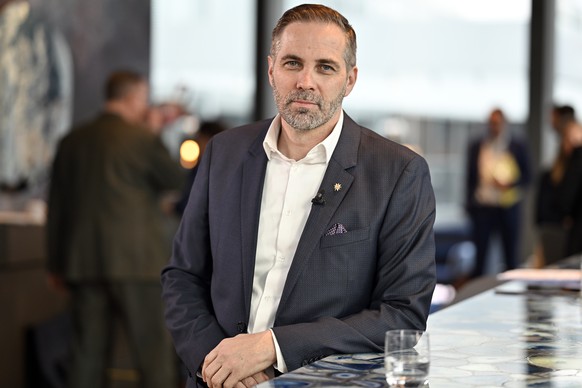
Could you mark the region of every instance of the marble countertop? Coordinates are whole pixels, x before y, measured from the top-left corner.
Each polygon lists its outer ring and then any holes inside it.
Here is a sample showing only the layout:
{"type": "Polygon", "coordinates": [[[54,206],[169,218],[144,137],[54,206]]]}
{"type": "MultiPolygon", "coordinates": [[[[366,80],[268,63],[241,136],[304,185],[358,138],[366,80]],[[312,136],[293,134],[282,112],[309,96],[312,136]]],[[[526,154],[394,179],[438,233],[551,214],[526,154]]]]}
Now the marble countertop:
{"type": "MultiPolygon", "coordinates": [[[[431,348],[431,363],[428,386],[432,388],[504,387],[546,387],[559,388],[582,387],[582,302],[579,292],[553,288],[530,288],[518,282],[509,282],[430,315],[427,330],[430,334],[431,348]]],[[[382,354],[355,354],[331,356],[262,384],[258,387],[327,387],[331,386],[370,387],[381,387],[385,386],[382,354]]]]}

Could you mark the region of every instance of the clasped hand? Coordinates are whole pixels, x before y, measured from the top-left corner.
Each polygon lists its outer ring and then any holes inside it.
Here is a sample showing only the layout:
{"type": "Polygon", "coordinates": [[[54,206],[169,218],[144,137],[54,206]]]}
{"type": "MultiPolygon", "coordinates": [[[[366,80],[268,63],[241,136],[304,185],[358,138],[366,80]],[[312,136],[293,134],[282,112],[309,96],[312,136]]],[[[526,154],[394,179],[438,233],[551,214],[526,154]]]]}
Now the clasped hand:
{"type": "Polygon", "coordinates": [[[269,330],[254,334],[240,334],[235,337],[222,340],[205,358],[202,368],[202,378],[210,388],[227,387],[250,387],[269,379],[264,371],[276,362],[276,354],[272,336],[269,330]]]}

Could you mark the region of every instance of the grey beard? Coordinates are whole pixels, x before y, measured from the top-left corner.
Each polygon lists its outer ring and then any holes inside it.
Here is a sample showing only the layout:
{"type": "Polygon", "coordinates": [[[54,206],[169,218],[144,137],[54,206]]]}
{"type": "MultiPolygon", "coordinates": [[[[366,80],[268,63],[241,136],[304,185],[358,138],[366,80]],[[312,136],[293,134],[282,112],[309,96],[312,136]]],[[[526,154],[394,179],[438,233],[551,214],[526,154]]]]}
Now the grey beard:
{"type": "Polygon", "coordinates": [[[298,91],[291,93],[285,97],[280,95],[277,88],[273,86],[273,93],[279,112],[284,120],[292,127],[296,130],[303,132],[315,129],[321,126],[329,121],[341,106],[346,90],[346,84],[334,100],[326,103],[318,96],[314,96],[312,93],[304,91],[298,91]],[[319,109],[314,111],[307,109],[292,110],[291,105],[292,101],[300,99],[316,103],[319,109]]]}

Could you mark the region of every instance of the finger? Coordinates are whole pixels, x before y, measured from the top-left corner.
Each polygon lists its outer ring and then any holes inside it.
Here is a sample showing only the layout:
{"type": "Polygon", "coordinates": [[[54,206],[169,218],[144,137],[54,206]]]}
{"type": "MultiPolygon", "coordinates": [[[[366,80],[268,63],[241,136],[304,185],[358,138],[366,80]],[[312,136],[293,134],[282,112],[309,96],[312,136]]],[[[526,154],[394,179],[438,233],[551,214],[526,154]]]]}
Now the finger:
{"type": "Polygon", "coordinates": [[[208,382],[209,382],[218,370],[220,369],[221,365],[217,362],[212,362],[212,363],[203,368],[202,371],[203,381],[208,382]]]}
{"type": "Polygon", "coordinates": [[[252,376],[251,376],[242,380],[241,383],[242,383],[244,387],[249,388],[254,386],[258,384],[258,381],[252,376]]]}
{"type": "Polygon", "coordinates": [[[229,385],[225,385],[229,383],[225,380],[227,380],[231,374],[230,370],[226,370],[228,369],[224,367],[221,367],[218,371],[211,376],[207,381],[207,385],[209,381],[211,383],[208,385],[212,388],[212,387],[216,387],[216,388],[224,386],[234,386],[234,382],[229,385]]]}
{"type": "Polygon", "coordinates": [[[207,355],[204,359],[203,366],[203,370],[205,366],[206,366],[216,359],[218,353],[213,350],[209,353],[207,355]]]}
{"type": "Polygon", "coordinates": [[[209,353],[206,357],[201,370],[203,381],[208,382],[209,380],[216,372],[220,367],[220,363],[216,360],[217,356],[216,355],[212,355],[212,353],[209,353]]]}
{"type": "Polygon", "coordinates": [[[256,385],[256,381],[254,385],[251,382],[248,383],[252,385],[246,385],[244,381],[244,380],[250,378],[248,377],[243,378],[244,374],[239,373],[235,373],[235,371],[231,371],[231,372],[223,382],[223,387],[228,387],[228,388],[232,387],[236,387],[239,382],[244,384],[242,385],[247,386],[252,386],[256,385]]]}
{"type": "Polygon", "coordinates": [[[257,382],[257,384],[264,382],[269,380],[269,376],[263,372],[258,372],[258,373],[252,376],[257,382]]]}
{"type": "MultiPolygon", "coordinates": [[[[224,369],[223,366],[216,362],[211,363],[206,369],[203,374],[203,381],[204,381],[208,384],[214,383],[213,382],[213,380],[217,373],[222,369],[223,369],[222,374],[226,374],[224,373],[227,372],[227,369],[224,369]]],[[[227,377],[225,376],[223,380],[220,381],[220,384],[227,377]]]]}

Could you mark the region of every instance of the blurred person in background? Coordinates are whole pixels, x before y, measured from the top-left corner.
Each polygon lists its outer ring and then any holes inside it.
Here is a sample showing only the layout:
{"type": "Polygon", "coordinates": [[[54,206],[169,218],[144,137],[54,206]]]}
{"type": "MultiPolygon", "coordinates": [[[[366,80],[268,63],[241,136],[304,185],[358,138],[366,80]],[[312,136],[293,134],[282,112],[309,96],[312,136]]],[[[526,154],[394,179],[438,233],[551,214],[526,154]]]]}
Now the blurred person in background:
{"type": "Polygon", "coordinates": [[[560,147],[558,156],[552,170],[552,183],[555,189],[552,198],[567,234],[566,244],[562,257],[566,257],[582,253],[582,126],[577,122],[574,108],[566,105],[558,108],[561,115],[555,127],[560,137],[560,147]]]}
{"type": "Polygon", "coordinates": [[[145,113],[145,122],[155,134],[160,135],[167,127],[175,122],[182,117],[191,115],[190,114],[183,105],[171,102],[165,102],[160,104],[150,106],[145,113]]]}
{"type": "Polygon", "coordinates": [[[557,157],[551,168],[551,181],[556,186],[562,179],[568,162],[574,148],[582,144],[582,126],[577,122],[575,109],[569,105],[564,105],[560,106],[555,106],[552,111],[552,125],[556,132],[559,138],[559,148],[557,157]]]}
{"type": "Polygon", "coordinates": [[[501,109],[493,109],[489,116],[487,133],[481,138],[471,143],[468,150],[466,192],[466,209],[471,219],[473,239],[476,247],[476,261],[472,276],[474,278],[484,275],[487,268],[487,255],[490,245],[490,238],[495,233],[500,233],[506,270],[517,268],[519,256],[518,250],[521,227],[521,205],[525,191],[530,181],[530,164],[526,144],[509,133],[506,127],[506,117],[501,109]]]}
{"type": "MultiPolygon", "coordinates": [[[[556,189],[562,184],[565,172],[571,158],[573,149],[582,141],[582,129],[576,120],[574,107],[567,105],[554,105],[551,114],[551,124],[558,138],[558,150],[554,161],[549,169],[542,171],[537,188],[535,208],[535,220],[538,231],[538,239],[536,246],[534,267],[539,268],[562,259],[567,253],[566,242],[569,226],[569,222],[560,204],[556,189]]],[[[573,183],[565,181],[563,187],[565,188],[573,183]]]]}
{"type": "Polygon", "coordinates": [[[145,115],[145,123],[146,125],[154,135],[159,136],[162,132],[166,124],[164,115],[163,111],[161,107],[156,105],[152,105],[147,108],[145,115]]]}
{"type": "Polygon", "coordinates": [[[105,384],[105,374],[112,345],[112,321],[118,320],[126,331],[134,361],[139,372],[141,387],[171,387],[176,385],[176,359],[162,320],[162,307],[160,297],[159,272],[167,261],[170,251],[163,230],[158,198],[166,190],[181,189],[184,174],[156,136],[143,124],[148,106],[148,84],[143,77],[133,71],[119,71],[111,74],[106,84],[104,110],[94,119],[74,129],[61,141],[53,164],[48,207],[48,263],[49,279],[55,287],[66,289],[70,295],[74,328],[71,366],[68,382],[71,388],[102,388],[105,384]]]}

